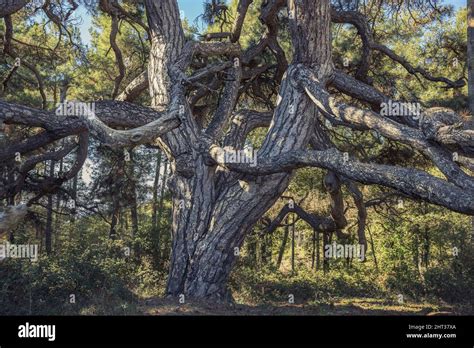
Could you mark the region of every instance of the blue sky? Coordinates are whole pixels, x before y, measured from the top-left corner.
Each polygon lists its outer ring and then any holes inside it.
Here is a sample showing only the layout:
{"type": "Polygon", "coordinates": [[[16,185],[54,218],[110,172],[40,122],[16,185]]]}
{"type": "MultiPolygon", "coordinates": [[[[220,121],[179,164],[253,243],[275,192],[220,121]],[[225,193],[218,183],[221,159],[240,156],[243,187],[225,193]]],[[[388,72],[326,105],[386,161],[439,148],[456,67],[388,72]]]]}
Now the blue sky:
{"type": "Polygon", "coordinates": [[[457,7],[466,6],[467,1],[465,0],[452,0],[448,1],[445,2],[452,4],[457,7]]]}
{"type": "Polygon", "coordinates": [[[198,16],[202,13],[203,5],[204,1],[198,0],[178,0],[179,6],[181,11],[184,11],[184,15],[191,21],[192,21],[198,16]]]}
{"type": "MultiPolygon", "coordinates": [[[[190,20],[192,21],[201,14],[203,6],[203,0],[178,0],[179,6],[180,6],[180,10],[184,11],[184,15],[190,20]]],[[[462,6],[466,6],[467,0],[446,0],[445,3],[452,4],[457,8],[462,6]]]]}
{"type": "MultiPolygon", "coordinates": [[[[202,13],[204,0],[178,0],[179,6],[182,13],[191,23],[202,13]]],[[[83,22],[81,26],[81,33],[83,42],[90,42],[90,35],[88,31],[91,25],[90,17],[86,15],[83,18],[83,22]]],[[[454,5],[457,9],[462,6],[466,6],[466,0],[445,0],[445,3],[454,5]]]]}

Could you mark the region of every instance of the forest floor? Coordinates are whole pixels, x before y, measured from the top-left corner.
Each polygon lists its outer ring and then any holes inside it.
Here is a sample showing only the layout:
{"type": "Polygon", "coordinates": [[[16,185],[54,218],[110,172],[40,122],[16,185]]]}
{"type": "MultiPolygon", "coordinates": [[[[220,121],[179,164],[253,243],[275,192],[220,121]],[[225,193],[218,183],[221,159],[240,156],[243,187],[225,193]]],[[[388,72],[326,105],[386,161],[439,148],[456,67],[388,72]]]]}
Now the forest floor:
{"type": "Polygon", "coordinates": [[[229,305],[223,304],[197,303],[189,303],[179,304],[176,300],[172,300],[160,298],[149,298],[143,300],[138,307],[139,314],[150,315],[241,315],[245,316],[252,315],[425,315],[437,313],[449,315],[460,315],[465,314],[462,307],[456,308],[452,306],[426,303],[420,303],[406,302],[402,304],[396,302],[392,300],[372,298],[347,298],[336,300],[330,303],[318,304],[304,304],[270,303],[258,305],[236,304],[229,305]]]}

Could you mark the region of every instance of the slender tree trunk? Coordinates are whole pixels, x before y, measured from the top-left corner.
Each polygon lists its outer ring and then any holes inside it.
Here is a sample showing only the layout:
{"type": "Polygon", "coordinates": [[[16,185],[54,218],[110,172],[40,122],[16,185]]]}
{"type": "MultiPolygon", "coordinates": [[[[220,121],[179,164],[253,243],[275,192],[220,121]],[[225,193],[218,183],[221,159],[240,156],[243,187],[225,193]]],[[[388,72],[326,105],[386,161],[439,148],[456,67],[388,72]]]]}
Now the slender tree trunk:
{"type": "Polygon", "coordinates": [[[267,252],[267,263],[272,264],[273,248],[273,239],[271,235],[266,235],[265,238],[266,238],[267,252]]]}
{"type": "Polygon", "coordinates": [[[279,269],[283,258],[284,253],[288,238],[289,234],[288,216],[287,218],[286,216],[285,222],[285,226],[283,239],[279,252],[277,262],[277,269],[279,269]]]}
{"type": "MultiPolygon", "coordinates": [[[[168,161],[165,160],[161,185],[160,195],[158,207],[157,218],[156,238],[157,242],[157,249],[158,259],[163,259],[162,254],[162,249],[166,251],[166,249],[161,248],[165,241],[161,232],[161,227],[164,210],[164,199],[166,191],[168,176],[168,161]]],[[[169,235],[170,245],[172,240],[172,232],[169,235]]],[[[165,256],[168,257],[167,253],[165,256]]]]}
{"type": "Polygon", "coordinates": [[[260,262],[262,266],[263,267],[267,265],[267,245],[265,236],[262,236],[259,238],[260,242],[260,262]]]}
{"type": "Polygon", "coordinates": [[[154,179],[153,186],[152,210],[152,230],[153,234],[158,233],[159,233],[157,229],[157,220],[158,198],[158,188],[160,173],[162,156],[162,152],[160,150],[158,153],[154,179]]]}
{"type": "MultiPolygon", "coordinates": [[[[193,117],[184,117],[190,113],[189,106],[183,98],[184,114],[181,126],[160,138],[161,145],[170,156],[172,172],[169,184],[173,203],[173,242],[170,269],[166,293],[171,296],[184,294],[186,298],[204,298],[218,300],[232,299],[226,284],[237,257],[234,248],[241,248],[245,237],[255,224],[287,188],[291,175],[284,173],[266,176],[261,183],[254,178],[239,178],[229,173],[217,171],[215,166],[210,165],[201,151],[203,139],[198,125],[193,117]]],[[[296,76],[298,64],[303,64],[313,69],[324,84],[331,71],[330,0],[317,1],[309,0],[289,0],[291,29],[294,49],[293,62],[281,84],[280,101],[274,112],[272,124],[257,156],[268,157],[277,156],[283,153],[303,149],[308,146],[309,138],[317,125],[318,111],[314,104],[303,91],[295,88],[291,80],[296,76]],[[292,134],[300,134],[296,139],[292,134]]],[[[150,90],[153,107],[159,110],[165,108],[170,99],[168,68],[177,58],[184,44],[184,34],[180,25],[179,12],[176,0],[145,0],[152,42],[149,70],[150,90]]]]}
{"type": "Polygon", "coordinates": [[[251,238],[248,242],[248,256],[251,263],[255,268],[256,269],[258,269],[257,254],[257,239],[255,235],[255,232],[253,232],[251,238]]]}
{"type": "Polygon", "coordinates": [[[165,165],[164,165],[162,181],[161,186],[160,194],[160,198],[158,206],[158,226],[161,222],[162,216],[163,216],[163,212],[164,208],[163,208],[165,193],[166,193],[166,189],[168,177],[168,161],[165,161],[165,165]]]}
{"type": "Polygon", "coordinates": [[[123,233],[123,232],[128,230],[128,219],[125,214],[124,210],[120,209],[119,212],[118,216],[119,226],[119,231],[123,233]]]}
{"type": "Polygon", "coordinates": [[[113,240],[115,240],[117,236],[117,226],[118,222],[119,206],[117,197],[113,196],[113,205],[111,219],[111,223],[109,233],[109,238],[113,240]]]}
{"type": "Polygon", "coordinates": [[[427,228],[425,228],[424,233],[424,243],[423,248],[424,246],[423,256],[423,260],[425,269],[427,269],[429,265],[430,255],[430,243],[429,232],[427,228]]]}
{"type": "MultiPolygon", "coordinates": [[[[74,202],[74,205],[77,200],[78,181],[78,177],[76,174],[73,179],[72,188],[72,194],[71,198],[74,202]]],[[[74,223],[75,223],[76,217],[76,209],[74,208],[72,213],[71,216],[71,222],[74,223]]]]}
{"type": "Polygon", "coordinates": [[[138,208],[137,197],[136,185],[135,170],[133,160],[133,153],[134,152],[130,151],[131,160],[129,165],[130,173],[130,193],[129,191],[131,203],[130,209],[132,228],[132,237],[134,241],[137,236],[139,228],[138,208]]]}
{"type": "Polygon", "coordinates": [[[467,0],[468,18],[468,35],[467,49],[468,69],[468,99],[469,109],[472,118],[474,115],[474,0],[467,0]]]}
{"type": "Polygon", "coordinates": [[[420,277],[421,279],[423,276],[422,266],[423,262],[422,251],[420,253],[420,239],[419,232],[421,232],[417,230],[416,233],[416,237],[414,243],[414,248],[415,252],[414,255],[414,259],[413,259],[415,267],[416,267],[420,277]]]}
{"type": "Polygon", "coordinates": [[[316,231],[317,230],[313,229],[312,239],[311,258],[311,268],[312,270],[315,268],[315,264],[316,246],[316,231]]]}
{"type": "Polygon", "coordinates": [[[320,262],[320,233],[318,232],[316,232],[316,265],[316,269],[317,271],[320,270],[321,267],[320,262]]]}
{"type": "Polygon", "coordinates": [[[324,256],[323,261],[323,272],[326,273],[329,271],[330,267],[330,261],[328,257],[326,257],[325,252],[325,247],[326,245],[330,246],[332,237],[331,233],[324,233],[323,235],[323,239],[322,252],[324,256]]]}
{"type": "Polygon", "coordinates": [[[291,236],[291,265],[292,273],[296,272],[295,271],[295,218],[293,213],[292,217],[292,221],[291,230],[292,231],[291,236]]]}
{"type": "MultiPolygon", "coordinates": [[[[66,78],[61,84],[60,88],[59,99],[61,103],[65,102],[67,97],[67,92],[69,88],[69,80],[66,78]]],[[[56,215],[55,224],[55,242],[54,247],[57,248],[58,246],[57,244],[60,239],[60,222],[59,215],[56,215]]],[[[59,192],[56,196],[56,209],[59,213],[61,205],[61,195],[59,192]]],[[[64,158],[61,158],[59,164],[59,173],[63,173],[64,167],[64,158]]],[[[56,86],[55,84],[54,101],[54,106],[58,105],[57,104],[57,99],[56,86]]],[[[74,202],[77,202],[75,197],[77,189],[77,175],[75,176],[76,182],[76,186],[74,192],[73,191],[74,197],[74,202]]],[[[66,144],[64,138],[62,141],[62,145],[66,144]]],[[[70,215],[74,216],[73,214],[70,215]]]]}
{"type": "MultiPolygon", "coordinates": [[[[471,119],[472,121],[474,117],[474,0],[467,0],[468,20],[468,37],[467,48],[468,70],[468,102],[471,119]]],[[[471,231],[471,240],[474,244],[474,216],[472,216],[471,219],[472,228],[471,231]]]]}
{"type": "MultiPolygon", "coordinates": [[[[60,222],[61,222],[58,214],[56,214],[54,229],[56,232],[54,236],[54,240],[53,243],[55,250],[57,247],[58,241],[60,237],[59,233],[60,229],[60,222]]],[[[56,195],[56,211],[59,212],[61,207],[61,194],[59,193],[57,194],[56,195]]],[[[63,173],[64,162],[62,157],[59,163],[59,173],[63,173]]],[[[64,146],[64,141],[62,141],[62,142],[64,146]]]]}
{"type": "Polygon", "coordinates": [[[115,182],[121,182],[120,187],[114,183],[112,183],[110,188],[112,201],[111,224],[109,234],[109,238],[113,240],[117,239],[119,229],[123,230],[123,226],[124,220],[122,217],[122,213],[121,208],[122,204],[121,200],[127,197],[127,195],[121,187],[123,182],[126,168],[125,161],[125,153],[121,153],[118,158],[116,170],[114,174],[115,176],[115,182]]]}
{"type": "MultiPolygon", "coordinates": [[[[47,254],[50,254],[52,251],[52,231],[53,209],[53,196],[52,194],[48,194],[47,199],[47,215],[45,231],[45,246],[47,254]]],[[[49,173],[50,177],[54,177],[54,171],[55,163],[54,161],[50,161],[50,169],[49,173]]]]}
{"type": "Polygon", "coordinates": [[[374,259],[374,261],[377,272],[379,271],[378,265],[375,248],[373,238],[371,231],[369,227],[367,227],[367,229],[370,239],[370,243],[372,252],[374,259]]]}

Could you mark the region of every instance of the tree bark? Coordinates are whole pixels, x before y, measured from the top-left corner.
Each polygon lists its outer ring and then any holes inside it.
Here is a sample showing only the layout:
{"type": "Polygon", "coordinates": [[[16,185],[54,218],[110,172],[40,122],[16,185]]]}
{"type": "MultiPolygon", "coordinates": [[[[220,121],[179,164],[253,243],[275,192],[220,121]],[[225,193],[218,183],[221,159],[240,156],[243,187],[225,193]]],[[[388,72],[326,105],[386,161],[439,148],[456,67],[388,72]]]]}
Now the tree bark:
{"type": "MultiPolygon", "coordinates": [[[[72,193],[71,198],[74,202],[74,205],[77,200],[78,181],[78,177],[77,174],[76,174],[73,179],[72,186],[72,193]]],[[[76,217],[76,210],[75,206],[72,210],[71,219],[70,219],[72,223],[75,223],[76,217]]]]}
{"type": "Polygon", "coordinates": [[[117,231],[118,215],[119,211],[117,200],[115,197],[114,199],[112,212],[111,221],[109,233],[109,239],[114,240],[116,239],[117,235],[117,231]]]}
{"type": "Polygon", "coordinates": [[[311,269],[313,270],[315,267],[316,248],[316,233],[317,233],[315,229],[313,229],[312,239],[311,240],[312,244],[311,255],[311,269]]]}
{"type": "Polygon", "coordinates": [[[0,18],[10,15],[16,12],[26,5],[28,2],[28,0],[4,0],[0,1],[0,18]]]}
{"type": "MultiPolygon", "coordinates": [[[[173,243],[169,276],[167,286],[167,294],[174,297],[183,294],[188,298],[211,298],[215,300],[229,300],[231,297],[226,284],[238,254],[234,252],[236,248],[240,249],[246,235],[252,227],[275,202],[287,187],[291,176],[287,173],[267,175],[262,183],[255,178],[240,177],[229,173],[217,172],[215,166],[210,166],[200,150],[200,145],[204,141],[200,136],[199,128],[192,117],[186,117],[190,112],[188,104],[183,100],[184,113],[182,123],[180,127],[160,137],[160,142],[171,162],[170,190],[172,194],[173,210],[173,243]]],[[[175,0],[152,1],[148,0],[146,4],[149,25],[152,33],[152,44],[149,69],[150,92],[154,109],[162,110],[171,97],[167,71],[183,50],[184,36],[180,24],[178,7],[175,0]]],[[[273,115],[273,123],[257,156],[277,156],[281,153],[306,148],[319,111],[303,91],[296,88],[293,80],[295,70],[290,66],[282,82],[280,93],[281,99],[273,115]],[[278,143],[272,139],[282,139],[278,143]]],[[[292,36],[296,54],[292,65],[306,64],[314,69],[323,82],[332,69],[329,0],[317,2],[307,0],[300,2],[289,0],[292,10],[292,36]]]]}
{"type": "MultiPolygon", "coordinates": [[[[448,87],[461,88],[465,83],[434,76],[420,67],[415,67],[389,48],[374,41],[365,16],[354,11],[331,11],[330,0],[275,0],[262,2],[261,21],[269,28],[258,44],[243,52],[238,42],[242,23],[251,0],[239,2],[237,20],[228,40],[185,42],[177,0],[144,0],[148,22],[147,32],[151,45],[148,69],[135,80],[118,99],[132,101],[145,86],[149,86],[152,109],[129,103],[116,101],[95,102],[96,111],[90,116],[61,117],[54,112],[16,105],[0,100],[0,120],[8,124],[42,128],[43,130],[25,140],[0,147],[0,162],[8,163],[19,155],[28,154],[66,137],[79,135],[79,150],[74,165],[56,187],[46,189],[47,181],[41,183],[38,190],[44,195],[74,177],[86,159],[89,132],[100,141],[117,149],[156,142],[168,159],[171,170],[169,185],[172,201],[172,251],[167,291],[169,295],[223,300],[230,298],[226,283],[246,236],[255,224],[287,188],[293,170],[309,166],[327,169],[325,184],[331,197],[331,216],[320,220],[334,226],[314,225],[324,236],[323,247],[331,242],[332,232],[340,236],[346,225],[341,187],[343,181],[354,198],[358,211],[358,241],[365,245],[365,213],[361,194],[347,186],[346,180],[389,187],[410,197],[446,207],[457,212],[474,215],[474,180],[451,158],[452,150],[459,150],[472,157],[474,133],[472,129],[458,129],[459,114],[437,108],[424,110],[422,119],[393,118],[339,102],[328,90],[329,84],[344,94],[369,103],[376,111],[388,98],[374,88],[341,72],[333,71],[331,44],[331,15],[336,23],[349,23],[355,26],[362,40],[365,59],[357,75],[365,77],[370,59],[367,49],[378,51],[406,69],[411,75],[420,75],[431,82],[442,82],[448,87]],[[389,139],[410,146],[431,160],[447,180],[412,167],[362,162],[346,156],[335,147],[322,124],[324,118],[336,124],[364,131],[372,130],[389,139]],[[244,111],[233,113],[252,73],[246,67],[268,49],[274,53],[277,63],[275,80],[280,87],[276,104],[270,112],[244,111]],[[257,155],[258,165],[251,168],[246,164],[225,163],[215,158],[222,145],[241,149],[249,132],[259,126],[270,127],[257,155]],[[293,61],[288,65],[283,49],[278,44],[278,13],[287,3],[289,31],[292,39],[293,61]],[[208,107],[196,104],[212,90],[218,91],[220,96],[209,122],[204,122],[208,107]],[[225,57],[226,62],[194,71],[193,61],[214,61],[215,56],[225,57]],[[215,74],[208,86],[200,82],[215,74]],[[243,126],[237,117],[247,119],[243,126]]],[[[14,31],[10,15],[27,2],[22,0],[12,0],[0,5],[0,16],[5,15],[5,50],[15,59],[9,46],[14,31]]],[[[473,95],[473,1],[469,1],[469,57],[470,103],[473,95]]],[[[0,195],[14,204],[16,194],[25,189],[25,180],[21,180],[10,190],[0,189],[0,195]]],[[[113,196],[111,236],[114,235],[118,217],[123,217],[119,197],[113,196]]],[[[21,167],[24,176],[39,163],[52,160],[51,153],[27,158],[31,169],[21,167]]],[[[44,104],[46,100],[38,70],[30,66],[37,77],[44,104]]],[[[12,217],[19,220],[19,215],[10,213],[0,219],[0,227],[12,217]]],[[[15,181],[13,170],[9,170],[8,181],[15,181]]],[[[117,31],[116,20],[111,35],[112,41],[117,31]]],[[[326,272],[329,260],[324,259],[326,272]]]]}
{"type": "Polygon", "coordinates": [[[320,233],[318,232],[316,232],[316,265],[316,269],[317,271],[320,270],[320,233]]]}
{"type": "Polygon", "coordinates": [[[279,252],[277,262],[277,266],[276,264],[277,269],[279,269],[283,258],[284,253],[288,238],[289,234],[289,221],[288,216],[285,221],[285,226],[283,239],[279,252]]]}
{"type": "MultiPolygon", "coordinates": [[[[53,196],[52,194],[48,194],[47,199],[47,215],[45,231],[45,248],[48,255],[52,252],[52,227],[53,221],[52,223],[53,217],[53,196]]],[[[54,169],[55,163],[54,161],[50,161],[50,168],[49,173],[50,177],[54,177],[54,169]]]]}
{"type": "Polygon", "coordinates": [[[326,257],[325,250],[326,246],[331,244],[331,234],[327,233],[324,233],[323,236],[322,250],[323,258],[323,272],[326,273],[329,271],[330,266],[329,261],[330,261],[328,257],[326,257]]]}
{"type": "Polygon", "coordinates": [[[160,173],[162,156],[162,152],[160,150],[158,153],[154,179],[153,186],[152,210],[152,232],[153,234],[157,233],[157,220],[158,198],[158,188],[160,173]]]}
{"type": "MultiPolygon", "coordinates": [[[[133,160],[133,151],[130,151],[130,158],[131,160],[129,166],[130,174],[129,172],[130,188],[130,210],[132,229],[132,239],[134,240],[138,236],[139,226],[138,208],[137,197],[137,192],[135,172],[135,166],[133,160]]],[[[138,250],[134,250],[137,252],[138,254],[138,250]]]]}
{"type": "Polygon", "coordinates": [[[136,202],[136,198],[135,201],[132,205],[130,209],[132,226],[132,239],[134,248],[133,249],[135,256],[136,259],[140,259],[141,255],[141,251],[139,247],[139,244],[136,243],[137,238],[139,229],[139,223],[137,207],[136,202]]]}
{"type": "Polygon", "coordinates": [[[291,232],[292,230],[291,237],[291,268],[293,274],[295,271],[295,218],[293,214],[292,215],[292,219],[291,232]]]}
{"type": "MultiPolygon", "coordinates": [[[[468,36],[467,48],[468,70],[468,104],[471,117],[471,121],[474,117],[474,0],[468,0],[467,4],[468,16],[468,36]]],[[[471,219],[472,228],[471,231],[471,240],[474,244],[474,215],[471,219]]]]}
{"type": "Polygon", "coordinates": [[[164,210],[163,206],[164,202],[164,197],[166,192],[166,188],[168,177],[168,161],[165,161],[163,172],[161,187],[160,193],[160,197],[158,207],[158,213],[157,220],[158,228],[159,230],[159,224],[160,226],[164,210]]]}
{"type": "Polygon", "coordinates": [[[369,227],[367,228],[369,235],[370,239],[370,243],[372,252],[374,258],[374,262],[376,269],[377,273],[379,271],[377,259],[376,254],[375,247],[373,239],[370,228],[369,227]]]}
{"type": "Polygon", "coordinates": [[[467,6],[468,14],[468,30],[467,28],[468,34],[467,51],[468,67],[468,102],[470,114],[472,118],[474,115],[474,0],[468,0],[467,6]]]}
{"type": "Polygon", "coordinates": [[[268,251],[267,240],[265,235],[261,236],[260,237],[260,262],[262,266],[262,268],[266,266],[268,263],[268,251]]]}

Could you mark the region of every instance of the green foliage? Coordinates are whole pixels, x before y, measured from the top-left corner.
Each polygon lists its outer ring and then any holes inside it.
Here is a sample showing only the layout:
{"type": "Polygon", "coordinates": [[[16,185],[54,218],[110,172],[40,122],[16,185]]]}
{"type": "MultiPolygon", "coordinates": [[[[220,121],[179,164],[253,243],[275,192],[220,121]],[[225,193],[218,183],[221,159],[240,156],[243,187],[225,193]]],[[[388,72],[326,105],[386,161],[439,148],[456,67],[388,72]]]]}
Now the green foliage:
{"type": "Polygon", "coordinates": [[[373,281],[379,276],[372,270],[366,269],[362,271],[350,270],[346,271],[334,270],[326,273],[300,269],[298,273],[292,276],[270,269],[257,270],[247,267],[240,267],[234,272],[231,285],[237,300],[247,303],[263,303],[288,302],[288,295],[293,295],[296,303],[328,303],[335,298],[346,297],[381,297],[386,293],[378,283],[373,281]]]}
{"type": "MultiPolygon", "coordinates": [[[[149,232],[152,227],[148,224],[142,224],[137,237],[132,240],[129,235],[117,240],[110,240],[107,226],[95,218],[83,218],[78,227],[69,227],[67,235],[61,233],[56,239],[54,253],[50,255],[40,251],[41,257],[35,262],[22,259],[6,259],[0,262],[0,314],[6,315],[19,314],[48,314],[52,315],[65,314],[101,314],[116,315],[136,313],[138,301],[141,296],[162,296],[166,277],[164,264],[169,257],[164,250],[170,247],[164,221],[160,227],[164,235],[159,245],[149,232]],[[75,298],[75,303],[70,303],[72,294],[75,298]]],[[[17,231],[15,243],[20,244],[25,243],[36,244],[38,240],[28,238],[29,225],[24,225],[22,230],[17,231]]]]}
{"type": "Polygon", "coordinates": [[[54,255],[40,257],[38,261],[34,262],[24,260],[8,259],[3,262],[0,268],[1,289],[0,302],[1,314],[5,315],[18,314],[80,314],[86,310],[90,314],[125,314],[129,306],[135,302],[135,295],[129,290],[133,283],[133,264],[124,255],[123,242],[117,241],[106,241],[102,244],[95,244],[87,245],[75,241],[62,244],[62,250],[54,255]],[[75,303],[71,303],[71,295],[75,296],[75,303]]]}

